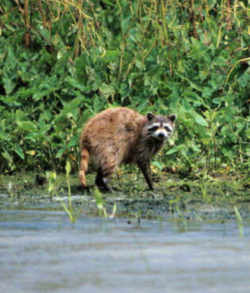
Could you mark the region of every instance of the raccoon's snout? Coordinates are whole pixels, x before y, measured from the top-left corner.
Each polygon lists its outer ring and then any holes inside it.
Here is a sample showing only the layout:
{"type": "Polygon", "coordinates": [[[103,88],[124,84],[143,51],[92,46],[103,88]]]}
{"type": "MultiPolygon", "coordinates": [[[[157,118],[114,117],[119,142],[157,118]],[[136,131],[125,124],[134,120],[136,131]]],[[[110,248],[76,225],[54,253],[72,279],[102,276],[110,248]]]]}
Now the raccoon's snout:
{"type": "Polygon", "coordinates": [[[159,133],[158,136],[159,138],[163,139],[165,137],[164,133],[159,133]]]}
{"type": "Polygon", "coordinates": [[[153,137],[159,140],[165,140],[168,136],[167,132],[164,130],[160,129],[156,131],[153,135],[153,137]]]}

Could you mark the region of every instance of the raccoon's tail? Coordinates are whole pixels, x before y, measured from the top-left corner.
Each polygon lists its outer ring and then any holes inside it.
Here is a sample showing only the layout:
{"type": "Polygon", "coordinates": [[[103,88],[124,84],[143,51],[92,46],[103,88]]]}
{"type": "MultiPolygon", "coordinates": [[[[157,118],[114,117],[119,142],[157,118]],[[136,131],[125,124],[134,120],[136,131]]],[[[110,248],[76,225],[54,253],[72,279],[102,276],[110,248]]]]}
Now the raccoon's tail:
{"type": "Polygon", "coordinates": [[[88,150],[87,149],[83,147],[81,151],[80,165],[79,174],[80,181],[83,187],[85,188],[86,186],[86,173],[88,168],[89,154],[88,150]]]}

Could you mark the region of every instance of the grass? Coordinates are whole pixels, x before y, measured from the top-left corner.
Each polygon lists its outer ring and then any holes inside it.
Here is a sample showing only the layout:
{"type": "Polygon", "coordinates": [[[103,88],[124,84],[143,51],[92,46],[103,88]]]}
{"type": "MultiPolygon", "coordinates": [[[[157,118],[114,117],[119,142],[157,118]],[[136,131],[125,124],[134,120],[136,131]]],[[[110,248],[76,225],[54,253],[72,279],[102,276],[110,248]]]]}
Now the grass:
{"type": "Polygon", "coordinates": [[[72,200],[71,187],[70,182],[70,178],[71,166],[69,160],[68,162],[67,160],[65,169],[66,173],[66,179],[68,195],[68,201],[66,206],[66,203],[62,202],[62,206],[64,210],[68,216],[71,223],[75,223],[77,219],[77,218],[80,214],[80,211],[77,209],[73,207],[72,200]]]}
{"type": "Polygon", "coordinates": [[[234,210],[237,224],[239,232],[239,234],[242,238],[244,235],[244,229],[243,220],[241,215],[237,207],[238,206],[234,206],[234,210]]]}
{"type": "MultiPolygon", "coordinates": [[[[236,219],[239,227],[239,231],[242,231],[241,219],[248,217],[247,212],[239,213],[239,207],[244,206],[247,208],[250,201],[250,194],[247,182],[247,174],[224,176],[222,175],[201,177],[197,176],[181,178],[176,174],[170,174],[163,172],[154,175],[155,181],[155,191],[148,191],[142,175],[137,172],[130,173],[127,169],[121,169],[118,177],[115,176],[110,185],[119,191],[102,195],[98,189],[94,187],[87,193],[78,189],[79,184],[77,175],[70,175],[71,170],[69,162],[66,165],[66,174],[53,176],[53,183],[49,180],[43,185],[36,185],[33,174],[22,174],[15,176],[1,176],[0,185],[0,193],[10,195],[0,201],[12,201],[26,203],[27,205],[46,201],[48,206],[62,198],[63,201],[58,208],[63,209],[68,216],[70,220],[73,224],[84,210],[84,214],[94,215],[106,218],[121,217],[135,218],[162,219],[173,216],[175,220],[180,222],[180,226],[184,229],[187,221],[191,218],[195,219],[199,221],[205,218],[209,218],[221,221],[225,219],[236,219]],[[50,189],[53,184],[54,190],[50,189]]],[[[94,183],[94,174],[90,174],[87,179],[90,185],[94,183]]]]}

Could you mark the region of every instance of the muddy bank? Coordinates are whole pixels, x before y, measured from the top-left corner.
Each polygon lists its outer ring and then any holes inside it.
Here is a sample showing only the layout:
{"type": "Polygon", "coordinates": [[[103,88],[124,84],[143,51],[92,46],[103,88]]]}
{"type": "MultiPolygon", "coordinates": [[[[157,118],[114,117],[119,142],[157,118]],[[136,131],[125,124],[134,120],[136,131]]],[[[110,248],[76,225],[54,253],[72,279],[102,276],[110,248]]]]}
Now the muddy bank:
{"type": "Polygon", "coordinates": [[[62,202],[67,203],[70,191],[73,209],[79,213],[84,213],[90,215],[103,215],[100,209],[100,205],[106,210],[107,215],[111,215],[115,208],[115,216],[119,217],[132,218],[164,219],[169,217],[181,219],[186,221],[193,220],[207,220],[224,221],[236,218],[235,209],[236,206],[242,218],[246,220],[250,219],[250,194],[247,176],[218,177],[214,178],[209,177],[205,178],[181,178],[167,174],[159,176],[155,176],[155,191],[148,191],[143,178],[139,173],[135,174],[125,173],[121,178],[117,177],[111,182],[115,190],[111,193],[101,194],[93,185],[94,179],[93,175],[89,175],[88,179],[91,187],[88,192],[82,190],[79,185],[77,175],[73,175],[69,178],[70,186],[66,183],[65,176],[51,173],[40,175],[30,174],[19,174],[15,176],[0,176],[0,209],[14,209],[18,208],[27,209],[47,209],[62,210],[62,202]]]}

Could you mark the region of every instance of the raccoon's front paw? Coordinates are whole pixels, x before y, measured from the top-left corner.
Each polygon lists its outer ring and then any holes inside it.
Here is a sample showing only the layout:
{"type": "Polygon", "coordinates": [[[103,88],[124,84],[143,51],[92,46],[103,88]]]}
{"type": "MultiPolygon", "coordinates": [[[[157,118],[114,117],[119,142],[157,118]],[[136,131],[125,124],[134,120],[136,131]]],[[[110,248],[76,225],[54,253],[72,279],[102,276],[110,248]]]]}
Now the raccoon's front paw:
{"type": "Polygon", "coordinates": [[[97,185],[99,190],[103,193],[112,193],[113,189],[111,188],[106,184],[104,185],[97,185]]]}
{"type": "Polygon", "coordinates": [[[90,193],[94,186],[92,185],[93,186],[88,186],[78,185],[76,186],[71,188],[72,190],[72,192],[78,192],[87,191],[85,192],[90,193]]]}

